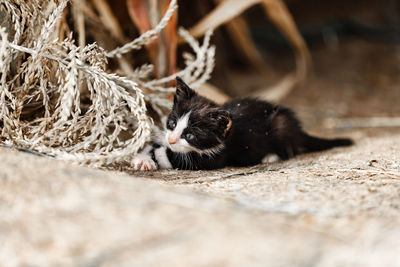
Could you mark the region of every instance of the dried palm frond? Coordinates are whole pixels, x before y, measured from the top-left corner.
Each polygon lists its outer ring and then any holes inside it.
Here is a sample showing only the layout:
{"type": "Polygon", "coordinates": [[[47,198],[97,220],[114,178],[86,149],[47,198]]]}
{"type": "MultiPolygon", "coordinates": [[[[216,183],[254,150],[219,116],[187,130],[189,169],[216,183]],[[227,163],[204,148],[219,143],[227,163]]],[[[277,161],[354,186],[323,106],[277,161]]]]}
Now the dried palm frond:
{"type": "Polygon", "coordinates": [[[217,7],[188,31],[192,36],[197,37],[201,36],[209,29],[214,29],[223,24],[227,23],[241,14],[247,9],[257,4],[262,4],[265,11],[268,16],[272,21],[285,36],[293,47],[295,53],[297,70],[294,74],[289,74],[280,82],[275,86],[271,88],[263,88],[256,92],[255,96],[268,100],[279,101],[288,94],[295,85],[304,80],[311,64],[311,57],[308,49],[304,41],[299,32],[293,19],[282,0],[223,0],[217,7]]]}
{"type": "MultiPolygon", "coordinates": [[[[209,43],[211,32],[206,33],[202,46],[182,29],[180,34],[187,40],[194,51],[194,55],[186,55],[186,68],[176,74],[156,80],[151,80],[150,75],[153,65],[143,65],[127,76],[116,75],[107,70],[108,58],[113,57],[121,58],[132,49],[139,49],[156,37],[166,24],[176,8],[176,0],[172,0],[168,9],[158,25],[122,47],[111,51],[106,51],[95,43],[84,46],[77,46],[71,35],[63,40],[58,40],[59,31],[66,29],[61,22],[68,0],[34,0],[30,1],[16,0],[0,0],[0,12],[6,14],[0,22],[0,122],[1,140],[4,144],[27,148],[62,159],[95,166],[114,164],[125,160],[137,152],[149,138],[153,124],[146,112],[146,102],[163,116],[162,108],[171,107],[167,97],[173,90],[168,83],[179,75],[196,88],[208,79],[213,68],[215,49],[209,43]],[[143,89],[149,90],[152,94],[144,95],[143,89]]],[[[83,34],[82,21],[77,25],[81,30],[78,35],[83,34]]],[[[82,14],[78,9],[77,16],[82,14]]]]}

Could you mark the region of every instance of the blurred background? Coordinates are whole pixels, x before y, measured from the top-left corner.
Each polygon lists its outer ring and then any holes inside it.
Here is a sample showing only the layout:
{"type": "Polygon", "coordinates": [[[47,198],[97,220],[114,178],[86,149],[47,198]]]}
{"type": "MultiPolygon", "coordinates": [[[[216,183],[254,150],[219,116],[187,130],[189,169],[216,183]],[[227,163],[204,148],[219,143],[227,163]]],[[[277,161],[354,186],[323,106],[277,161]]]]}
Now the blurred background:
{"type": "MultiPolygon", "coordinates": [[[[200,0],[179,0],[177,12],[162,33],[159,39],[147,46],[147,54],[137,50],[127,55],[129,67],[133,68],[147,62],[155,64],[154,77],[161,77],[172,74],[185,64],[181,54],[189,47],[178,40],[177,29],[181,26],[200,39],[208,28],[215,29],[211,41],[216,47],[216,57],[215,68],[205,90],[217,91],[222,101],[233,97],[255,96],[281,103],[294,109],[305,122],[305,127],[342,128],[358,126],[376,127],[382,125],[372,118],[393,118],[383,123],[387,126],[400,126],[397,118],[400,113],[400,0],[358,0],[348,1],[288,0],[284,1],[272,0],[200,0]]],[[[155,26],[170,4],[170,0],[88,0],[73,2],[84,13],[86,26],[85,43],[97,42],[106,49],[112,49],[125,43],[155,26]]],[[[72,9],[72,16],[68,23],[70,28],[77,28],[77,16],[72,9]]],[[[120,64],[109,62],[113,71],[123,71],[120,64]]],[[[77,39],[80,31],[74,31],[77,39]]]]}

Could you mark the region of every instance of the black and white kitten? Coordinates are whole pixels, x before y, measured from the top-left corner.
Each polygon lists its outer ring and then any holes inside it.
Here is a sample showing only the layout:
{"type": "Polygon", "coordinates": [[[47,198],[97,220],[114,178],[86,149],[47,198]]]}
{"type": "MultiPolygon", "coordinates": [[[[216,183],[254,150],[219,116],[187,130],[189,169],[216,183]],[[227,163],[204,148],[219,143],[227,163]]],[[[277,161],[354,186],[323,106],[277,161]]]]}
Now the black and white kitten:
{"type": "Polygon", "coordinates": [[[227,166],[248,166],[261,163],[267,156],[276,155],[283,160],[288,159],[302,153],[320,151],[339,146],[350,146],[353,142],[349,139],[325,139],[311,136],[303,131],[299,122],[292,111],[284,107],[249,98],[234,100],[222,105],[218,105],[212,101],[199,95],[185,84],[178,76],[172,111],[168,118],[165,131],[159,139],[146,146],[144,150],[133,158],[132,167],[136,170],[155,170],[159,168],[171,168],[195,170],[207,170],[221,168],[227,166]]]}

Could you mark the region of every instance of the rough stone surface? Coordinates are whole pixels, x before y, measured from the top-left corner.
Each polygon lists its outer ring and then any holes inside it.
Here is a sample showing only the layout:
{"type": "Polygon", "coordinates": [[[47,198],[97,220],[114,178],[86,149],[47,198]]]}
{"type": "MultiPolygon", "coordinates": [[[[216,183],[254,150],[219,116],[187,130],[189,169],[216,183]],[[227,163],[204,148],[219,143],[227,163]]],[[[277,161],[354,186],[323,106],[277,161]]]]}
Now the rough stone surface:
{"type": "Polygon", "coordinates": [[[2,148],[0,152],[0,264],[4,266],[244,266],[400,266],[400,134],[394,134],[368,137],[353,131],[352,136],[358,140],[354,147],[335,149],[327,152],[304,155],[288,161],[248,168],[231,168],[215,171],[201,171],[191,172],[171,170],[148,173],[125,173],[96,170],[72,165],[59,161],[2,148]]]}

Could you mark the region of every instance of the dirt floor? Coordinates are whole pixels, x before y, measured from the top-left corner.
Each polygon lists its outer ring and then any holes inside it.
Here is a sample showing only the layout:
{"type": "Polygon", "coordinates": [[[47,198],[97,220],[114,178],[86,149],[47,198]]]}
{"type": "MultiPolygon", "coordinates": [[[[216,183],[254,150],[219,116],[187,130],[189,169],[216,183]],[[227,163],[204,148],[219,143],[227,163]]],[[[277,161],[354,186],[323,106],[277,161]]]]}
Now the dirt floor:
{"type": "Polygon", "coordinates": [[[350,135],[358,140],[356,146],[302,156],[283,162],[246,168],[232,168],[215,171],[166,171],[124,174],[119,172],[101,171],[67,164],[63,162],[0,148],[0,261],[3,266],[264,266],[400,266],[400,155],[400,134],[383,134],[373,137],[363,136],[362,132],[355,132],[350,135]]]}
{"type": "MultiPolygon", "coordinates": [[[[168,170],[153,172],[123,172],[95,170],[0,147],[0,265],[5,266],[251,266],[400,266],[400,128],[392,127],[357,128],[353,126],[327,128],[326,119],[337,121],[348,118],[395,117],[399,115],[400,85],[400,51],[397,47],[353,42],[339,50],[313,51],[315,74],[308,82],[307,86],[294,91],[284,102],[298,113],[308,131],[323,136],[350,136],[357,144],[348,148],[338,148],[325,152],[303,155],[287,161],[247,168],[227,168],[215,171],[186,171],[168,170]]],[[[261,81],[253,80],[253,85],[261,81]]]]}

